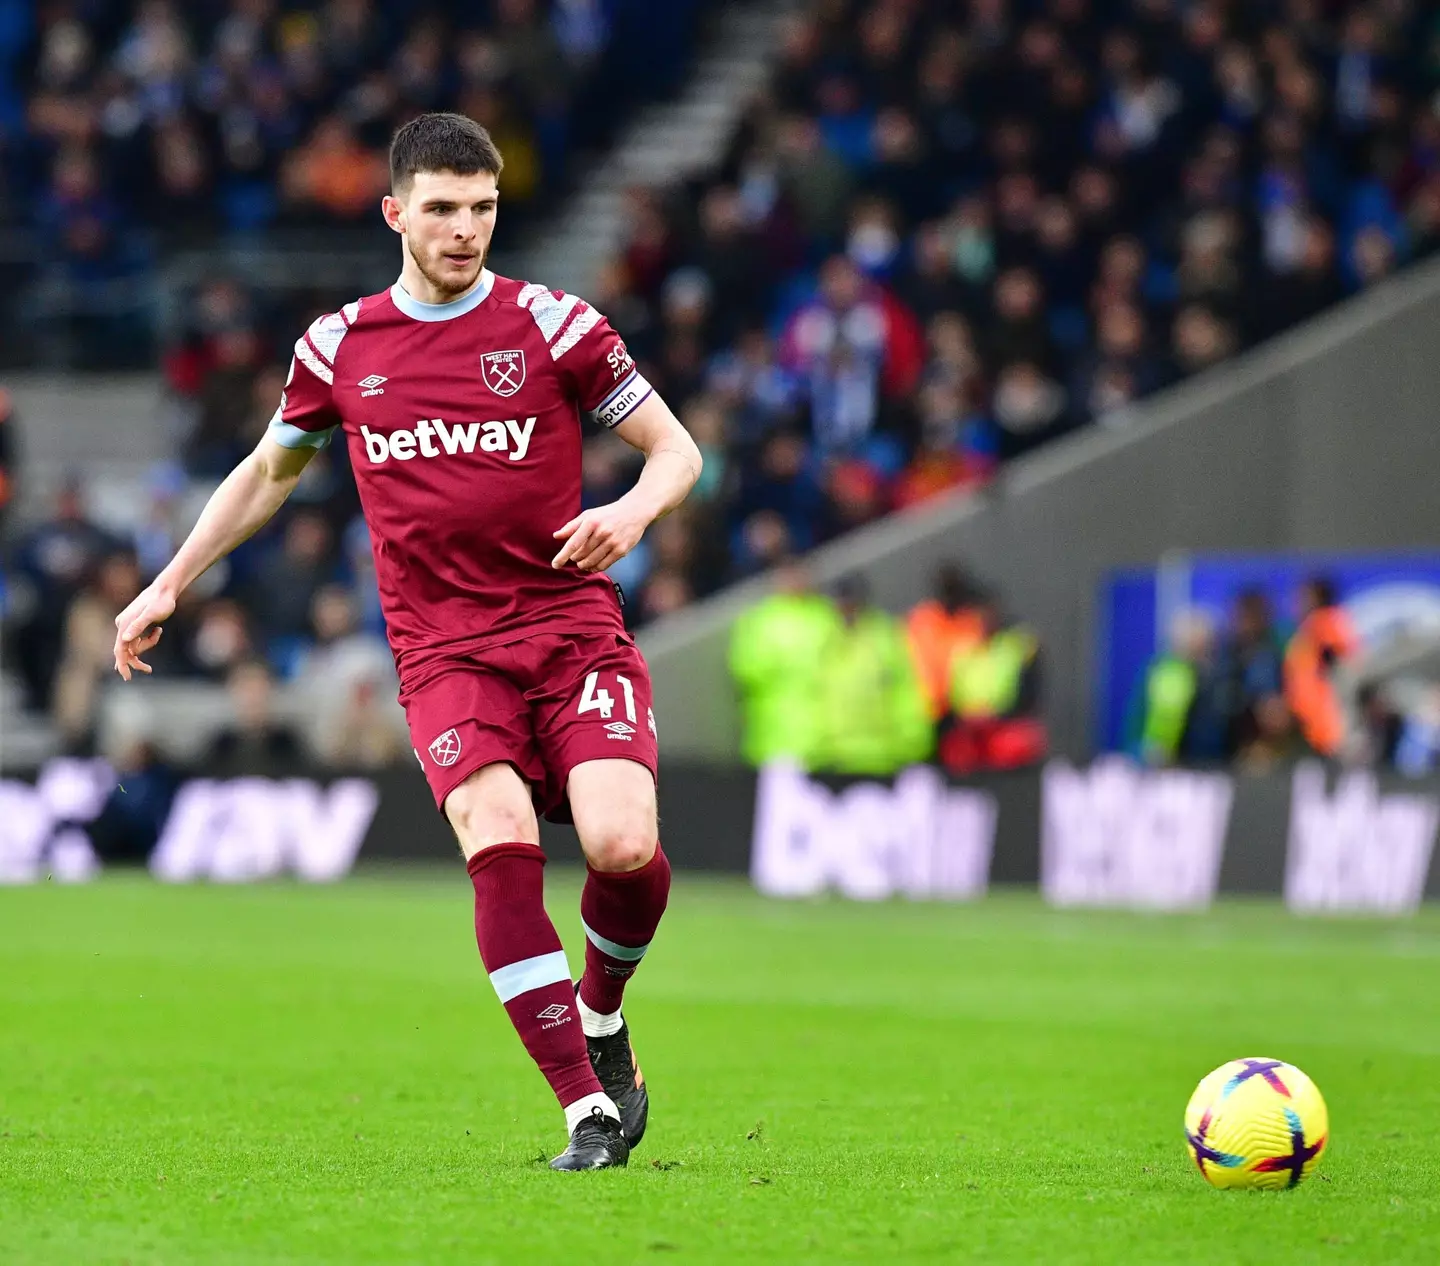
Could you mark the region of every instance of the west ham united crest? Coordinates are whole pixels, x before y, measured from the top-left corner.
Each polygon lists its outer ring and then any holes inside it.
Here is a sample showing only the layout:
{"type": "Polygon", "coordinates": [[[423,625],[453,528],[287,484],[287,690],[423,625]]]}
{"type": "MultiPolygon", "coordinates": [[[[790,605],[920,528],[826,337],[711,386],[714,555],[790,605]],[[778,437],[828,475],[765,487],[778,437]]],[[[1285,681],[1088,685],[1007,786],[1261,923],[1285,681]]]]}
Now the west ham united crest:
{"type": "Polygon", "coordinates": [[[487,386],[500,397],[511,397],[518,391],[525,381],[525,359],[523,350],[507,350],[483,353],[481,357],[482,375],[487,386]]]}
{"type": "Polygon", "coordinates": [[[429,751],[436,764],[441,767],[448,767],[455,763],[461,752],[461,741],[455,728],[451,728],[435,739],[429,746],[429,751]]]}

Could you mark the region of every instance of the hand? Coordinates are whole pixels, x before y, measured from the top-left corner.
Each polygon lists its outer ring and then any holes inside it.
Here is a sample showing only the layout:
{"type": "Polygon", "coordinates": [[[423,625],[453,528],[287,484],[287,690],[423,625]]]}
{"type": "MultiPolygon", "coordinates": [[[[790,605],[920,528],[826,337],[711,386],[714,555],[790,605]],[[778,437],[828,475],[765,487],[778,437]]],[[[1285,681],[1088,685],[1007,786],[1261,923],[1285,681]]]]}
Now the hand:
{"type": "Polygon", "coordinates": [[[160,641],[162,630],[159,626],[175,612],[177,594],[157,580],[141,592],[115,620],[117,633],[114,650],[115,669],[128,682],[134,669],[149,674],[153,669],[139,658],[160,641]]]}
{"type": "Polygon", "coordinates": [[[552,561],[552,567],[560,568],[570,561],[582,572],[601,572],[630,552],[640,540],[649,522],[648,518],[637,512],[622,499],[611,504],[584,511],[553,534],[555,538],[565,540],[564,546],[552,561]]]}

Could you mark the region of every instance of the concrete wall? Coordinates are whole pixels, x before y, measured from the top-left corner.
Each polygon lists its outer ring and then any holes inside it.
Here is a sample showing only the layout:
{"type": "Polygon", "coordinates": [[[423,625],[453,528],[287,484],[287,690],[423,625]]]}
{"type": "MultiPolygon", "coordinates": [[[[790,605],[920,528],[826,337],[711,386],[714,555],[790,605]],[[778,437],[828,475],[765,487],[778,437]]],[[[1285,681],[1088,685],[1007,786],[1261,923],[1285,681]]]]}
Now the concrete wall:
{"type": "MultiPolygon", "coordinates": [[[[1094,680],[1095,598],[1102,573],[1115,566],[1155,564],[1172,551],[1397,549],[1440,543],[1440,262],[1413,271],[1270,345],[1149,401],[1123,430],[1091,430],[1012,465],[993,489],[893,519],[835,543],[815,555],[815,572],[823,582],[855,568],[867,574],[879,603],[899,612],[923,595],[934,564],[957,556],[1003,589],[1014,611],[1037,627],[1046,645],[1048,715],[1058,750],[1080,757],[1089,751],[1094,680]]],[[[667,756],[733,760],[737,736],[736,719],[724,658],[729,624],[765,587],[753,581],[653,627],[640,639],[654,675],[658,727],[667,756]]]]}

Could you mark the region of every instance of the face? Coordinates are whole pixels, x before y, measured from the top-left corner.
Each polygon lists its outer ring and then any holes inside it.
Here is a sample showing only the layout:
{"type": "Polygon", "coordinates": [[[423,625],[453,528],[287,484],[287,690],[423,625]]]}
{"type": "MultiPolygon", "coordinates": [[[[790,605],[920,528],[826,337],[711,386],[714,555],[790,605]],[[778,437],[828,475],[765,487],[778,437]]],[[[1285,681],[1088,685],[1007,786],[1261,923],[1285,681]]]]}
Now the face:
{"type": "Polygon", "coordinates": [[[382,206],[387,223],[404,238],[405,248],[419,272],[441,296],[461,295],[475,285],[489,249],[497,212],[497,188],[495,175],[484,172],[466,176],[444,171],[417,173],[403,197],[385,196],[382,206]]]}

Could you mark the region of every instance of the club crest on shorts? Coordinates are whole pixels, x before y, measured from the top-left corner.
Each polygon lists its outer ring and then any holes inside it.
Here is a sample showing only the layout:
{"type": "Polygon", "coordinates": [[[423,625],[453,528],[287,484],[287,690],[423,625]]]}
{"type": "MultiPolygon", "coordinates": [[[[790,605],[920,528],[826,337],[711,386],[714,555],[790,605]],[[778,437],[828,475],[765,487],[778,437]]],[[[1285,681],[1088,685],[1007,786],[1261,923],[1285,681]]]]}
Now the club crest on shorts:
{"type": "Polygon", "coordinates": [[[513,396],[524,383],[526,374],[524,350],[489,351],[480,356],[482,376],[487,386],[497,395],[503,397],[513,396]]]}
{"type": "Polygon", "coordinates": [[[461,753],[462,747],[461,740],[455,728],[451,728],[433,740],[428,749],[433,760],[439,767],[448,767],[454,764],[461,753]]]}

